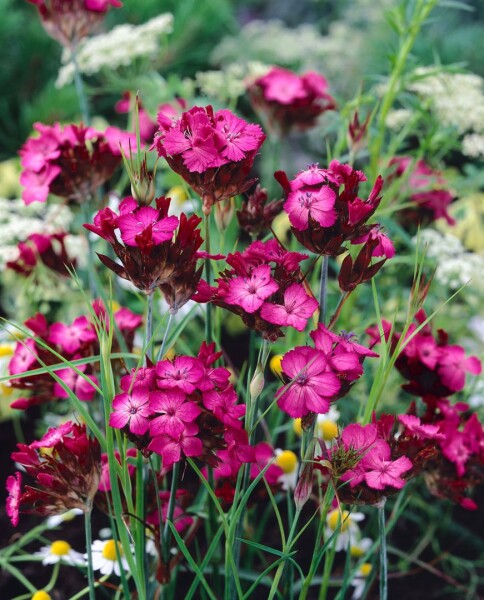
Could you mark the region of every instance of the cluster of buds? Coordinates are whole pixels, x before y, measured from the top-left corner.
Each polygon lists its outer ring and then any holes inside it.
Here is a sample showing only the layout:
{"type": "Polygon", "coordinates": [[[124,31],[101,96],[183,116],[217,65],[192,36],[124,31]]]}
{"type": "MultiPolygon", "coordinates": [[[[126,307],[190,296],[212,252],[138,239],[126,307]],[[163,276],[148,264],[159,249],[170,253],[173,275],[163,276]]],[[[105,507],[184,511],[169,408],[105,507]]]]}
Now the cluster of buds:
{"type": "Polygon", "coordinates": [[[257,239],[260,234],[266,232],[271,226],[274,219],[282,210],[283,200],[273,200],[268,203],[268,197],[267,190],[257,185],[253,193],[247,196],[247,200],[243,201],[241,209],[236,212],[237,219],[240,227],[250,235],[253,239],[257,239]]]}
{"type": "Polygon", "coordinates": [[[328,93],[328,82],[323,76],[313,71],[308,72],[301,75],[280,67],[272,67],[270,71],[250,84],[248,88],[249,97],[255,110],[262,113],[268,128],[278,134],[285,135],[293,129],[305,130],[315,126],[320,115],[327,111],[335,109],[335,101],[328,93]]]}
{"type": "Polygon", "coordinates": [[[214,112],[211,106],[205,107],[194,107],[179,117],[168,115],[162,110],[158,116],[159,127],[153,146],[160,156],[164,157],[171,168],[183,178],[202,199],[204,215],[209,215],[212,205],[245,192],[254,182],[247,179],[255,158],[265,138],[263,131],[258,125],[248,123],[225,109],[214,112]]]}
{"type": "MultiPolygon", "coordinates": [[[[29,393],[24,397],[18,398],[10,405],[14,408],[24,410],[32,406],[69,397],[66,389],[48,373],[23,376],[28,371],[52,366],[60,362],[56,354],[70,361],[98,354],[98,338],[93,324],[84,316],[77,317],[70,325],[59,322],[49,324],[44,316],[39,313],[26,321],[25,325],[33,332],[38,340],[31,338],[18,342],[8,366],[9,374],[13,376],[10,382],[11,387],[29,393]],[[53,350],[51,353],[40,341],[53,350]]],[[[93,374],[92,365],[77,365],[76,370],[69,367],[54,370],[55,375],[82,401],[92,401],[95,395],[95,390],[92,384],[98,385],[98,378],[93,374]]],[[[142,318],[125,307],[114,312],[114,319],[128,346],[132,346],[135,329],[141,324],[142,318]]],[[[94,306],[98,316],[104,311],[104,307],[97,301],[94,306]]]]}
{"type": "MultiPolygon", "coordinates": [[[[457,345],[448,344],[448,333],[439,328],[435,339],[429,324],[421,326],[426,320],[426,313],[421,309],[416,313],[415,317],[417,324],[412,323],[408,329],[405,338],[405,344],[396,361],[395,365],[400,372],[409,382],[402,386],[404,390],[411,394],[418,396],[430,395],[440,397],[445,397],[464,389],[466,373],[477,375],[481,373],[482,368],[480,360],[474,356],[466,357],[464,347],[457,345]],[[417,327],[421,327],[417,334],[417,327]]],[[[371,336],[373,345],[380,341],[380,333],[377,327],[372,327],[366,331],[371,336]]],[[[390,341],[391,324],[383,319],[382,325],[385,336],[390,341]]],[[[402,335],[394,331],[390,342],[393,349],[395,349],[402,335]]]]}
{"type": "Polygon", "coordinates": [[[140,205],[133,197],[127,197],[119,205],[119,215],[107,207],[101,210],[94,216],[94,224],[85,224],[84,227],[109,242],[122,264],[117,263],[107,256],[98,254],[103,264],[122,278],[131,281],[134,285],[147,294],[151,294],[156,288],[160,289],[171,309],[174,313],[188,301],[195,291],[202,273],[203,265],[198,266],[199,259],[207,255],[198,251],[203,241],[197,227],[202,219],[195,215],[188,217],[183,213],[178,217],[168,215],[170,204],[170,198],[160,197],[155,200],[156,207],[140,205]]]}
{"type": "Polygon", "coordinates": [[[27,474],[35,480],[37,487],[27,486],[22,490],[20,471],[7,479],[7,488],[9,495],[7,502],[7,513],[13,525],[17,526],[19,519],[19,512],[38,514],[43,516],[61,514],[71,509],[79,509],[85,512],[90,512],[93,500],[99,485],[101,469],[101,457],[100,446],[97,440],[87,435],[85,426],[68,422],[56,428],[49,429],[42,439],[29,444],[17,444],[18,451],[12,453],[11,458],[23,467],[27,474]]]}
{"type": "Polygon", "coordinates": [[[97,27],[111,7],[119,8],[123,4],[118,0],[26,0],[37,7],[43,27],[50,36],[67,48],[74,49],[80,40],[88,35],[97,27]]]}
{"type": "Polygon", "coordinates": [[[213,367],[214,362],[221,356],[221,352],[215,352],[215,344],[203,343],[197,357],[181,356],[159,361],[155,365],[135,370],[121,380],[122,393],[114,397],[109,424],[113,427],[120,429],[148,456],[152,451],[160,455],[165,469],[187,457],[195,457],[212,466],[217,466],[218,460],[214,452],[220,449],[226,449],[238,455],[243,462],[249,449],[247,434],[240,419],[245,413],[246,406],[237,404],[237,395],[230,381],[230,372],[222,367],[213,367]]]}
{"type": "Polygon", "coordinates": [[[35,123],[34,128],[40,135],[28,139],[19,152],[23,169],[19,182],[25,187],[21,197],[27,205],[35,201],[45,202],[50,193],[60,197],[71,203],[83,203],[92,198],[99,187],[110,179],[122,159],[121,149],[128,155],[131,146],[135,147],[135,140],[133,136],[114,127],[109,127],[104,131],[98,131],[93,128],[82,125],[69,125],[62,127],[58,122],[51,126],[35,123]]]}
{"type": "Polygon", "coordinates": [[[274,341],[283,334],[280,328],[288,326],[293,327],[299,331],[303,331],[309,319],[317,309],[318,303],[308,292],[303,282],[304,278],[300,270],[300,261],[307,259],[306,255],[286,250],[274,239],[267,242],[255,241],[245,251],[227,255],[226,261],[231,268],[222,272],[216,281],[217,287],[210,286],[202,279],[197,292],[193,299],[200,302],[210,302],[240,316],[247,327],[260,332],[264,339],[274,341]]]}
{"type": "Polygon", "coordinates": [[[402,180],[402,192],[406,201],[410,200],[415,206],[402,209],[396,213],[400,221],[406,225],[427,225],[440,218],[445,219],[449,225],[454,225],[455,221],[449,214],[447,209],[454,199],[454,195],[450,192],[446,181],[440,172],[432,168],[423,160],[416,161],[410,156],[394,157],[389,164],[390,174],[387,183],[400,179],[402,180]]]}
{"type": "Polygon", "coordinates": [[[293,418],[302,418],[302,427],[306,427],[314,421],[315,415],[329,413],[330,403],[346,395],[353,384],[363,373],[363,362],[365,358],[378,356],[375,352],[357,343],[354,335],[345,333],[338,335],[333,333],[320,323],[317,329],[310,333],[315,347],[299,346],[286,353],[281,362],[281,376],[286,385],[279,389],[277,393],[279,407],[293,418]]]}

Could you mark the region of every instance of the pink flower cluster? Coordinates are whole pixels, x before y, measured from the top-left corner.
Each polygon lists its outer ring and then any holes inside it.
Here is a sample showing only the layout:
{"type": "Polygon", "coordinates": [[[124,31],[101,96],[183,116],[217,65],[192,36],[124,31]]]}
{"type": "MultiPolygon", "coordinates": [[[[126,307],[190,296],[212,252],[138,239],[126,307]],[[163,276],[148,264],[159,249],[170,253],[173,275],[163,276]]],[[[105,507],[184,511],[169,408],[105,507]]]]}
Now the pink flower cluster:
{"type": "Polygon", "coordinates": [[[153,146],[167,161],[170,167],[184,178],[187,183],[202,197],[204,214],[209,214],[212,205],[219,201],[232,197],[247,190],[254,181],[247,179],[255,157],[266,137],[258,125],[248,123],[226,109],[214,112],[211,106],[195,107],[183,113],[179,118],[166,115],[164,111],[160,111],[158,118],[159,129],[155,137],[153,146]]]}
{"type": "Polygon", "coordinates": [[[98,188],[112,176],[115,169],[122,160],[120,146],[128,156],[130,147],[136,148],[135,137],[114,127],[109,127],[103,132],[81,125],[67,125],[63,127],[58,123],[50,126],[37,123],[33,126],[39,135],[28,139],[19,152],[23,169],[19,182],[25,187],[21,197],[27,205],[35,201],[45,202],[50,193],[65,199],[69,202],[81,203],[92,197],[98,188]]]}
{"type": "MultiPolygon", "coordinates": [[[[60,363],[60,359],[33,338],[29,338],[24,341],[18,342],[8,366],[9,374],[15,376],[10,382],[11,387],[29,392],[28,396],[18,398],[10,405],[14,408],[24,410],[32,406],[53,400],[67,398],[68,394],[64,387],[48,373],[25,376],[22,375],[28,371],[60,363]]],[[[49,325],[45,317],[39,313],[26,321],[25,325],[33,332],[38,340],[43,342],[50,348],[68,360],[75,360],[96,354],[98,349],[98,339],[93,324],[84,316],[77,317],[69,326],[59,321],[49,325]]],[[[76,370],[69,367],[55,370],[55,374],[81,401],[92,401],[95,395],[95,390],[91,382],[97,386],[98,382],[91,365],[78,365],[76,370]],[[83,378],[77,371],[83,373],[83,378]]],[[[114,313],[114,319],[125,339],[131,345],[135,329],[141,324],[142,318],[126,308],[122,308],[114,313]]],[[[103,309],[97,301],[95,308],[99,315],[103,309]]]]}
{"type": "Polygon", "coordinates": [[[36,488],[29,485],[22,491],[20,471],[7,479],[7,488],[9,495],[6,505],[7,513],[13,525],[17,526],[20,512],[43,515],[61,514],[74,507],[88,513],[91,509],[92,501],[99,485],[101,467],[100,454],[100,446],[97,440],[87,435],[85,426],[67,422],[57,428],[50,428],[41,440],[29,444],[17,444],[18,451],[12,453],[11,458],[23,467],[26,473],[36,480],[36,488]]]}
{"type": "Polygon", "coordinates": [[[299,242],[314,253],[336,256],[345,250],[343,244],[348,241],[354,244],[365,243],[372,246],[370,256],[383,256],[390,259],[395,253],[392,243],[377,225],[368,225],[367,221],[374,214],[381,200],[380,194],[383,184],[382,177],[378,177],[367,200],[358,197],[358,186],[367,179],[361,171],[356,171],[352,167],[333,160],[327,169],[320,169],[317,164],[311,165],[290,181],[285,173],[281,171],[275,173],[276,178],[282,186],[287,196],[284,209],[288,215],[292,231],[299,242]]]}
{"type": "Polygon", "coordinates": [[[415,208],[410,207],[400,210],[397,215],[404,224],[425,225],[441,218],[445,219],[449,225],[454,225],[455,221],[449,214],[447,209],[454,199],[454,195],[449,191],[447,182],[439,171],[433,169],[423,160],[414,161],[410,156],[394,157],[390,162],[391,173],[388,179],[389,183],[402,177],[404,183],[402,188],[406,199],[415,203],[415,208]]]}
{"type": "Polygon", "coordinates": [[[300,262],[306,259],[307,255],[286,251],[275,239],[266,242],[256,241],[243,251],[228,255],[226,260],[231,269],[226,269],[216,281],[218,287],[212,287],[202,280],[194,299],[200,302],[211,302],[241,316],[244,322],[249,328],[259,331],[263,337],[273,341],[283,335],[280,327],[289,326],[303,332],[309,318],[313,315],[318,306],[317,301],[307,293],[300,270],[300,262]]]}
{"type": "Polygon", "coordinates": [[[249,450],[247,434],[240,419],[245,413],[246,406],[237,404],[237,394],[229,380],[230,372],[222,367],[212,367],[222,352],[215,352],[215,345],[203,342],[197,357],[177,356],[172,360],[165,359],[152,366],[141,368],[121,379],[121,387],[123,392],[115,397],[109,423],[113,428],[123,429],[142,451],[148,453],[155,452],[163,458],[163,468],[167,468],[186,457],[196,457],[213,466],[219,464],[214,451],[218,449],[227,449],[245,462],[244,457],[249,450]]]}
{"type": "Polygon", "coordinates": [[[74,48],[81,39],[91,33],[102,20],[107,11],[112,7],[118,8],[122,6],[121,0],[26,0],[37,7],[44,28],[49,35],[66,47],[74,48]]]}
{"type": "Polygon", "coordinates": [[[298,346],[284,355],[281,363],[282,373],[287,384],[278,390],[276,395],[278,399],[278,406],[293,418],[306,417],[314,413],[321,414],[327,413],[330,408],[330,403],[347,394],[351,386],[363,373],[362,363],[366,357],[377,357],[376,353],[361,345],[356,342],[353,335],[344,332],[340,335],[335,334],[320,323],[317,329],[310,333],[314,343],[314,348],[307,346],[298,346]]]}
{"type": "MultiPolygon", "coordinates": [[[[425,325],[419,332],[415,333],[416,329],[426,320],[426,313],[422,309],[414,316],[418,324],[411,324],[405,339],[412,337],[406,344],[396,361],[395,365],[400,372],[409,382],[402,387],[409,393],[418,396],[431,395],[441,397],[447,396],[460,391],[464,388],[466,373],[477,375],[481,373],[482,367],[478,358],[474,356],[466,357],[464,348],[458,345],[452,345],[448,343],[448,335],[444,330],[439,329],[435,338],[429,324],[425,325]]],[[[377,327],[372,327],[366,331],[371,335],[373,344],[380,342],[380,334],[377,327]]],[[[382,326],[388,340],[392,324],[383,319],[382,326]]],[[[394,333],[390,341],[394,349],[402,334],[394,333]]]]}
{"type": "Polygon", "coordinates": [[[37,264],[41,263],[50,269],[62,275],[69,276],[69,268],[75,267],[75,260],[69,257],[65,244],[65,238],[68,234],[64,232],[49,235],[39,234],[33,234],[29,235],[26,241],[18,244],[18,257],[6,263],[7,268],[11,268],[18,273],[24,276],[30,275],[34,270],[37,264]]]}
{"type": "Polygon", "coordinates": [[[267,120],[269,128],[284,134],[295,128],[302,130],[310,128],[316,125],[317,117],[327,111],[335,108],[335,101],[328,93],[328,82],[323,76],[313,71],[308,72],[301,75],[280,67],[274,67],[265,75],[260,77],[251,84],[248,89],[250,99],[256,111],[261,111],[267,120]]]}
{"type": "Polygon", "coordinates": [[[85,224],[84,227],[108,241],[122,264],[117,263],[107,256],[98,254],[103,264],[122,278],[131,281],[134,285],[149,294],[159,287],[174,313],[188,301],[195,291],[202,273],[203,265],[197,266],[198,259],[206,256],[199,249],[203,241],[197,227],[202,219],[194,215],[188,218],[183,212],[179,217],[168,216],[170,199],[162,197],[155,200],[156,208],[149,206],[140,206],[134,198],[128,197],[121,202],[118,214],[108,208],[101,209],[94,218],[94,224],[85,224]]]}

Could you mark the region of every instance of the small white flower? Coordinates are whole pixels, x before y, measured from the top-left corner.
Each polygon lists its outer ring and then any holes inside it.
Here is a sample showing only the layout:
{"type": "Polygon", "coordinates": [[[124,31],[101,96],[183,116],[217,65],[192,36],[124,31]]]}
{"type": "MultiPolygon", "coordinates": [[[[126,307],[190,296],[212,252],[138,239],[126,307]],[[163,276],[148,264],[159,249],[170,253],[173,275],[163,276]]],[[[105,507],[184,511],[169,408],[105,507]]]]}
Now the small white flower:
{"type": "Polygon", "coordinates": [[[44,565],[55,564],[59,562],[73,566],[86,564],[83,554],[73,550],[68,542],[61,540],[56,540],[49,546],[42,547],[39,552],[35,553],[34,556],[41,557],[43,558],[42,563],[44,565]]]}
{"type": "Polygon", "coordinates": [[[351,583],[354,588],[352,596],[352,600],[359,600],[362,596],[364,592],[366,585],[366,581],[372,570],[372,565],[369,563],[365,563],[359,568],[358,572],[351,583]]]}
{"type": "Polygon", "coordinates": [[[351,513],[345,510],[334,509],[328,513],[326,519],[325,538],[328,539],[334,532],[339,530],[335,544],[335,550],[338,551],[346,550],[359,539],[361,538],[361,532],[357,523],[362,521],[365,517],[364,513],[355,512],[351,513]]]}
{"type": "Polygon", "coordinates": [[[338,425],[337,423],[340,417],[339,411],[333,406],[331,406],[329,411],[324,414],[319,414],[317,418],[317,427],[318,433],[329,446],[338,435],[338,425]]]}
{"type": "Polygon", "coordinates": [[[278,481],[281,485],[283,490],[294,490],[296,486],[298,478],[299,462],[296,455],[293,451],[289,450],[275,449],[276,458],[274,464],[278,466],[283,470],[283,474],[279,477],[278,481]]]}
{"type": "Polygon", "coordinates": [[[121,573],[120,562],[124,571],[129,571],[128,563],[125,556],[124,556],[121,544],[112,539],[103,541],[101,540],[95,540],[92,545],[92,563],[94,571],[99,571],[104,575],[112,575],[113,571],[119,577],[121,573]]]}
{"type": "MultiPolygon", "coordinates": [[[[72,520],[78,515],[83,514],[82,510],[74,508],[64,513],[50,516],[46,519],[46,523],[48,528],[54,528],[64,523],[72,520]]],[[[57,426],[59,423],[59,419],[55,424],[57,426]]]]}

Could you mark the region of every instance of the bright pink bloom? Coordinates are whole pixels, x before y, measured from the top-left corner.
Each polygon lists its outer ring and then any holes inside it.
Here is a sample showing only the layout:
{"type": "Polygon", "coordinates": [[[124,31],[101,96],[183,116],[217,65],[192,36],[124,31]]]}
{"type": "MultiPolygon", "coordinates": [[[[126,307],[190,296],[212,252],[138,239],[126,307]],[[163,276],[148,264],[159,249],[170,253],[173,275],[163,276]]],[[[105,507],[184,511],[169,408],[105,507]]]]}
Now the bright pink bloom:
{"type": "MultiPolygon", "coordinates": [[[[274,448],[269,444],[265,442],[260,442],[254,446],[255,454],[255,459],[250,470],[250,478],[255,479],[264,468],[266,468],[269,463],[275,459],[275,455],[274,448]]],[[[269,485],[273,486],[277,485],[280,477],[284,474],[282,469],[278,465],[272,464],[265,470],[264,477],[269,485]]]]}
{"type": "Polygon", "coordinates": [[[59,345],[63,350],[69,354],[73,354],[79,350],[83,345],[93,343],[97,341],[97,336],[92,325],[85,316],[80,316],[75,319],[71,325],[66,325],[61,322],[54,323],[51,327],[48,341],[59,345]]]}
{"type": "Polygon", "coordinates": [[[149,393],[148,389],[142,386],[135,386],[130,394],[126,393],[117,395],[113,400],[112,405],[113,411],[110,416],[109,425],[120,430],[127,426],[130,432],[136,435],[143,435],[148,431],[149,425],[149,418],[152,414],[149,405],[149,393]]]}
{"type": "Polygon", "coordinates": [[[372,255],[378,257],[384,256],[388,259],[392,258],[395,254],[395,248],[390,238],[382,232],[380,227],[376,226],[370,230],[367,234],[355,238],[350,242],[353,244],[358,244],[366,242],[368,240],[377,240],[378,243],[373,250],[372,255]]]}
{"type": "Polygon", "coordinates": [[[7,480],[6,488],[8,492],[8,496],[6,502],[6,511],[8,516],[14,527],[18,526],[21,492],[21,473],[16,471],[15,475],[9,476],[7,480]]]}
{"type": "Polygon", "coordinates": [[[310,219],[316,222],[322,227],[330,227],[337,221],[337,215],[334,209],[334,205],[336,200],[336,195],[334,191],[328,187],[322,187],[318,190],[312,190],[308,188],[302,188],[289,194],[285,204],[284,209],[288,215],[291,225],[300,231],[304,231],[310,227],[310,219]]]}
{"type": "Polygon", "coordinates": [[[271,270],[269,265],[262,265],[253,269],[252,273],[247,277],[237,277],[229,282],[229,289],[224,299],[229,304],[234,304],[240,306],[249,314],[254,312],[261,307],[265,300],[275,292],[276,292],[279,286],[271,277],[271,270]]]}
{"type": "Polygon", "coordinates": [[[215,116],[216,125],[215,126],[216,138],[220,145],[220,150],[223,157],[228,160],[236,162],[242,160],[248,152],[258,150],[260,146],[261,128],[257,125],[248,123],[242,119],[239,118],[229,110],[224,109],[217,112],[215,116]]]}
{"type": "Polygon", "coordinates": [[[284,305],[268,303],[264,303],[261,308],[261,317],[270,322],[282,326],[291,326],[299,331],[303,331],[306,326],[308,320],[314,313],[318,306],[318,302],[306,293],[302,284],[294,283],[287,288],[284,293],[284,305]]]}
{"type": "Polygon", "coordinates": [[[380,453],[372,452],[363,458],[365,473],[365,481],[370,488],[377,490],[383,490],[387,487],[392,487],[398,489],[404,488],[405,481],[401,476],[412,468],[413,464],[406,456],[402,456],[394,461],[388,459],[380,453]]]}
{"type": "Polygon", "coordinates": [[[180,461],[183,456],[192,457],[202,456],[203,450],[203,446],[202,442],[196,435],[199,430],[195,423],[187,423],[183,432],[176,437],[172,437],[168,435],[160,435],[153,438],[148,446],[148,449],[158,454],[162,457],[163,462],[162,464],[163,468],[168,468],[175,463],[180,461]]]}
{"type": "Polygon", "coordinates": [[[327,370],[327,360],[323,353],[308,347],[298,347],[285,354],[281,364],[283,372],[291,381],[286,387],[284,392],[278,398],[278,406],[293,418],[303,417],[311,412],[322,414],[329,412],[331,398],[337,394],[340,388],[340,383],[335,374],[327,370]]]}
{"type": "Polygon", "coordinates": [[[476,375],[481,373],[482,367],[479,359],[473,356],[466,358],[464,348],[457,345],[450,345],[445,347],[445,352],[442,353],[437,371],[441,378],[444,385],[454,392],[462,390],[465,385],[465,376],[466,372],[476,375]]]}
{"type": "Polygon", "coordinates": [[[179,223],[178,217],[174,216],[166,217],[160,219],[159,211],[152,207],[148,206],[143,206],[127,214],[121,215],[118,219],[118,224],[123,242],[129,246],[139,246],[138,239],[142,237],[144,241],[144,248],[146,245],[146,237],[150,238],[153,246],[172,239],[173,234],[179,223]]]}
{"type": "Polygon", "coordinates": [[[151,392],[149,404],[151,413],[159,415],[150,421],[149,429],[151,437],[166,434],[176,439],[186,428],[186,424],[194,422],[201,413],[200,408],[193,402],[187,401],[186,395],[181,391],[173,389],[160,392],[151,392]]]}
{"type": "MultiPolygon", "coordinates": [[[[79,400],[84,401],[92,401],[96,393],[94,387],[74,370],[75,369],[67,368],[56,371],[56,375],[72,390],[79,400]]],[[[69,396],[66,390],[62,387],[60,383],[56,382],[54,385],[54,394],[60,398],[68,398],[69,396]]],[[[96,376],[89,374],[85,376],[97,386],[99,382],[96,376]]],[[[77,369],[83,373],[87,370],[87,365],[78,365],[77,369]]]]}
{"type": "Polygon", "coordinates": [[[438,425],[426,424],[422,424],[420,418],[414,415],[398,415],[398,419],[405,427],[406,432],[416,436],[421,439],[443,439],[444,435],[440,432],[440,428],[438,425]]]}
{"type": "Polygon", "coordinates": [[[20,374],[32,369],[37,362],[37,351],[35,341],[29,338],[23,342],[17,342],[14,353],[9,363],[8,369],[10,375],[20,374]]]}
{"type": "Polygon", "coordinates": [[[164,360],[157,363],[156,367],[156,371],[158,378],[158,387],[162,389],[178,389],[187,394],[192,393],[196,388],[198,383],[204,374],[203,366],[199,360],[188,356],[176,356],[173,362],[169,360],[164,360]]]}
{"type": "Polygon", "coordinates": [[[234,429],[238,429],[242,427],[242,423],[239,419],[246,414],[246,406],[242,404],[237,405],[237,395],[232,386],[221,391],[215,390],[211,390],[203,393],[203,403],[206,408],[213,412],[216,418],[218,419],[228,427],[234,429]]]}

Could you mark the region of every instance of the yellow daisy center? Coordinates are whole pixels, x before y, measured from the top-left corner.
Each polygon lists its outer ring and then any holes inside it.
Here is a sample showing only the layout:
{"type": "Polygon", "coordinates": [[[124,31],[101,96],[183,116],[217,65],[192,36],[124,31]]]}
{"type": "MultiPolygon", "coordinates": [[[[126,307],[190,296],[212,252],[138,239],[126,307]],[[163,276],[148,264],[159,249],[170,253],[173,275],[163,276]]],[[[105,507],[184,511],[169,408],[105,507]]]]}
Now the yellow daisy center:
{"type": "Polygon", "coordinates": [[[327,524],[334,532],[338,527],[341,522],[341,527],[340,531],[342,532],[346,531],[349,527],[351,523],[351,519],[349,511],[342,511],[341,515],[339,509],[334,509],[328,514],[327,519],[327,524]]]}
{"type": "Polygon", "coordinates": [[[360,574],[364,577],[366,577],[371,573],[372,569],[372,565],[369,563],[364,563],[360,568],[360,574]]]}
{"type": "Polygon", "coordinates": [[[32,597],[31,600],[52,600],[50,595],[46,592],[42,590],[35,592],[32,597]]]}
{"type": "Polygon", "coordinates": [[[360,558],[363,556],[364,552],[364,550],[360,547],[355,545],[355,546],[352,545],[350,549],[350,553],[351,557],[356,558],[360,558]]]}
{"type": "Polygon", "coordinates": [[[271,370],[276,377],[280,377],[282,372],[281,361],[282,363],[283,356],[279,354],[278,355],[274,355],[271,359],[269,365],[271,370]]]}
{"type": "Polygon", "coordinates": [[[116,311],[120,310],[121,306],[117,301],[113,300],[111,300],[110,303],[110,307],[113,312],[118,312],[116,311]]]}
{"type": "Polygon", "coordinates": [[[0,344],[0,358],[13,355],[13,349],[11,345],[7,344],[0,344]]]}
{"type": "Polygon", "coordinates": [[[278,466],[287,474],[293,473],[297,467],[298,462],[296,454],[290,450],[284,450],[277,456],[274,463],[278,466]]]}
{"type": "Polygon", "coordinates": [[[324,420],[318,424],[319,431],[325,441],[330,441],[337,437],[338,433],[338,427],[336,422],[329,420],[324,420]]]}
{"type": "Polygon", "coordinates": [[[301,436],[302,434],[302,429],[301,418],[295,418],[293,424],[293,428],[296,435],[301,436]]]}
{"type": "Polygon", "coordinates": [[[57,541],[52,542],[50,550],[51,554],[58,556],[63,556],[68,555],[71,549],[71,547],[69,543],[65,541],[61,540],[57,540],[57,541]]]}
{"type": "MultiPolygon", "coordinates": [[[[105,544],[102,553],[103,558],[112,561],[116,561],[117,559],[116,543],[115,540],[108,540],[105,544]]],[[[122,549],[118,542],[118,551],[120,556],[123,554],[122,549]]]]}
{"type": "Polygon", "coordinates": [[[167,191],[167,197],[171,198],[173,205],[181,205],[184,201],[188,199],[185,189],[181,186],[174,186],[167,191]]]}

